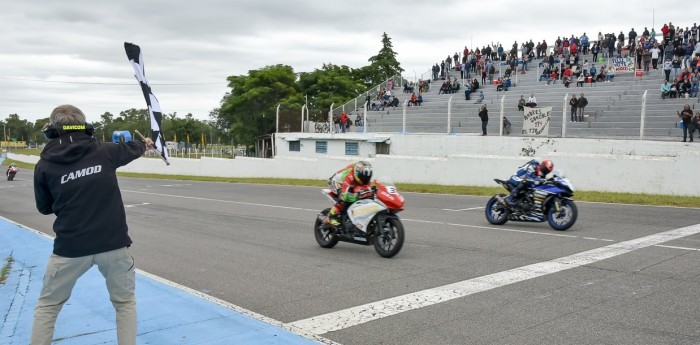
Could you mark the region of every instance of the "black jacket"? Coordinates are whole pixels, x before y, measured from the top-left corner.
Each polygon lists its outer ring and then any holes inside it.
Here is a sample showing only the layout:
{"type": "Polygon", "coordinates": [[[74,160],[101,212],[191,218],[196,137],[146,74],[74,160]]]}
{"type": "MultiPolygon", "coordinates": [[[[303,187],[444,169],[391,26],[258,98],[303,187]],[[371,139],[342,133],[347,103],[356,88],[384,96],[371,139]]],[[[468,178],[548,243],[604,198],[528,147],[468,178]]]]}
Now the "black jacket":
{"type": "Polygon", "coordinates": [[[488,120],[488,113],[487,109],[483,108],[479,111],[479,113],[478,114],[482,122],[487,122],[488,120]]]}
{"type": "Polygon", "coordinates": [[[56,214],[53,227],[56,237],[54,241],[54,254],[65,257],[79,257],[101,253],[129,246],[132,242],[128,235],[125,212],[116,176],[116,169],[140,157],[145,151],[145,144],[139,141],[120,143],[98,142],[93,138],[82,132],[70,132],[62,136],[51,140],[42,151],[34,172],[34,186],[36,205],[41,214],[56,214]]]}

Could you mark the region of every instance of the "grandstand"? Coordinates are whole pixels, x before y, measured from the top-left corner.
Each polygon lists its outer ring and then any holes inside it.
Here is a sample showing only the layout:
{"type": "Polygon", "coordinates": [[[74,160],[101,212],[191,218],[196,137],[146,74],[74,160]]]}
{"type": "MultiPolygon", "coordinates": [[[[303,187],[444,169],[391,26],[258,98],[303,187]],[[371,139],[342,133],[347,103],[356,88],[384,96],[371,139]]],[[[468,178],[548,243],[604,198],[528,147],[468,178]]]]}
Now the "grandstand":
{"type": "MultiPolygon", "coordinates": [[[[483,91],[489,111],[488,135],[498,135],[501,97],[505,96],[504,115],[512,122],[511,135],[519,135],[523,125],[523,112],[517,110],[517,102],[522,94],[526,100],[533,93],[537,99],[538,107],[553,107],[549,128],[549,137],[560,137],[562,132],[562,119],[566,118],[566,137],[595,138],[639,138],[643,95],[647,91],[644,132],[644,139],[663,140],[676,140],[682,136],[676,113],[686,102],[699,111],[698,98],[661,99],[659,88],[664,79],[663,69],[654,70],[637,77],[634,72],[617,73],[612,82],[587,83],[582,87],[576,87],[575,81],[566,89],[559,79],[554,85],[548,85],[543,81],[538,81],[539,73],[535,59],[526,74],[517,74],[517,84],[505,92],[496,90],[496,85],[481,85],[478,91],[483,91]],[[563,117],[564,97],[584,93],[589,103],[585,110],[585,121],[568,123],[570,110],[567,104],[567,114],[563,117]]],[[[406,107],[405,133],[447,133],[448,107],[451,97],[450,114],[451,134],[481,134],[481,123],[477,114],[479,106],[473,92],[469,101],[465,100],[463,85],[455,94],[438,94],[442,80],[432,81],[430,90],[423,93],[423,106],[406,107]]],[[[393,108],[388,107],[381,111],[367,111],[368,132],[403,133],[403,106],[393,108]]],[[[411,93],[402,93],[401,82],[392,91],[399,99],[402,106],[410,97],[411,93]]],[[[363,109],[347,109],[353,120],[363,109]]],[[[448,75],[461,81],[459,73],[452,70],[448,75]]],[[[361,132],[363,127],[353,126],[350,131],[361,132]]],[[[592,59],[592,55],[582,55],[581,60],[592,59]]],[[[599,62],[595,64],[599,71],[603,64],[599,62]]],[[[513,74],[512,81],[516,80],[513,74]]]]}

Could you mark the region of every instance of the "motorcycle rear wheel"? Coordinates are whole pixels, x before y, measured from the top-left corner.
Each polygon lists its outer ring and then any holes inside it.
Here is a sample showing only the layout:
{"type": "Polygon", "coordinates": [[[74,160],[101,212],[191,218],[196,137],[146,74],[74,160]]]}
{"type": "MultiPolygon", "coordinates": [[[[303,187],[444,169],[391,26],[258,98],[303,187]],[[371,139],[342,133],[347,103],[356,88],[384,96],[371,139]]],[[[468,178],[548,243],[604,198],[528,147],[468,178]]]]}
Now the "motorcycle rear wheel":
{"type": "Polygon", "coordinates": [[[385,258],[390,258],[398,254],[401,249],[404,242],[404,234],[405,234],[403,226],[400,220],[395,218],[390,218],[385,221],[383,229],[376,229],[376,232],[374,236],[374,243],[375,251],[381,256],[385,258]]]}
{"type": "MultiPolygon", "coordinates": [[[[489,200],[486,205],[485,210],[485,214],[487,221],[492,224],[497,225],[502,225],[507,222],[511,212],[506,206],[499,202],[497,196],[492,196],[489,200]]],[[[497,195],[503,198],[507,196],[503,194],[497,195]]]]}
{"type": "MultiPolygon", "coordinates": [[[[321,247],[326,248],[331,248],[335,246],[339,241],[336,235],[331,228],[325,225],[317,215],[315,223],[314,230],[315,238],[317,242],[321,247]]],[[[330,209],[328,208],[320,212],[325,216],[328,216],[330,209]]]]}
{"type": "Polygon", "coordinates": [[[568,229],[575,223],[578,214],[577,207],[573,200],[565,199],[561,199],[561,206],[559,211],[555,211],[555,207],[550,207],[547,211],[547,219],[550,226],[554,229],[559,231],[563,231],[568,229]]]}

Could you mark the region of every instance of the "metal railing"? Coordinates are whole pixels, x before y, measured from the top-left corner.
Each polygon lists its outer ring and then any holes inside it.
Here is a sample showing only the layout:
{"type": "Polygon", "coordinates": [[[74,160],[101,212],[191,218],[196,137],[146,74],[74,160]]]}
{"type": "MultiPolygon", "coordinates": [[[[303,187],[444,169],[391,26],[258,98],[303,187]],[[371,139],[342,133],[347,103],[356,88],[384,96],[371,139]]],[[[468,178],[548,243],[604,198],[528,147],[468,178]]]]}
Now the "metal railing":
{"type": "Polygon", "coordinates": [[[337,107],[330,110],[330,119],[334,115],[338,115],[343,112],[351,113],[359,111],[361,106],[365,104],[367,95],[370,95],[370,101],[377,98],[377,96],[382,89],[387,89],[390,82],[390,80],[394,89],[398,86],[402,87],[404,78],[399,75],[397,76],[393,76],[370,88],[367,91],[360,94],[356,97],[345,103],[337,107]]]}

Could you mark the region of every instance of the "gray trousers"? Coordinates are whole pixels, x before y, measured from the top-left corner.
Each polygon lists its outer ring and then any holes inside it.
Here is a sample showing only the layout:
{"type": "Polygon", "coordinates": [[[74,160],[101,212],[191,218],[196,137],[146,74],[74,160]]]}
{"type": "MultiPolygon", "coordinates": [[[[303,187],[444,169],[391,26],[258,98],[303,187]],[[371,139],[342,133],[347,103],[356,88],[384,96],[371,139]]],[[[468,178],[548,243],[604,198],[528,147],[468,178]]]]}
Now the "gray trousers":
{"type": "Polygon", "coordinates": [[[31,345],[50,345],[53,337],[55,322],[61,309],[70,297],[73,288],[77,280],[94,265],[97,265],[99,270],[105,278],[111,301],[116,311],[117,337],[119,345],[135,345],[137,325],[136,314],[135,283],[135,270],[134,259],[129,253],[127,247],[99,254],[75,258],[67,258],[51,254],[44,278],[42,290],[35,310],[32,330],[31,345]]]}

